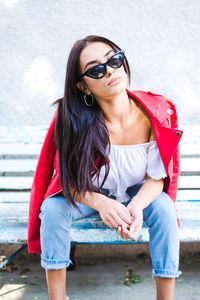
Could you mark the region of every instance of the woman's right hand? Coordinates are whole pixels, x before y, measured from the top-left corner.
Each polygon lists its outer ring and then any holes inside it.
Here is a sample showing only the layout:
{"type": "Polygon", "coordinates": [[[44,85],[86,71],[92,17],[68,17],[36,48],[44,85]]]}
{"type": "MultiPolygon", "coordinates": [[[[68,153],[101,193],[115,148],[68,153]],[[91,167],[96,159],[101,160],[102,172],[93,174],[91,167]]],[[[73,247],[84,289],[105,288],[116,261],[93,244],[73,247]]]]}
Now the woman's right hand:
{"type": "Polygon", "coordinates": [[[132,224],[133,220],[133,219],[130,212],[126,207],[126,206],[119,202],[108,197],[104,196],[98,208],[98,211],[103,222],[108,226],[113,229],[117,229],[119,225],[121,226],[128,227],[126,226],[132,224]]]}

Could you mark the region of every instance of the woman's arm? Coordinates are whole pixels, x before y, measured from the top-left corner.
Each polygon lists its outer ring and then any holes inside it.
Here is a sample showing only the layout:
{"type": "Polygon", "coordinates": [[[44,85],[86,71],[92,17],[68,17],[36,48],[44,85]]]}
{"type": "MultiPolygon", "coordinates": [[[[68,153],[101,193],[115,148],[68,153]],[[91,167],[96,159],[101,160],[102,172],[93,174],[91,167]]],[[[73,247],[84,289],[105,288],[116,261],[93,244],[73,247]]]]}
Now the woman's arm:
{"type": "Polygon", "coordinates": [[[142,210],[148,206],[151,202],[153,202],[162,191],[164,186],[164,179],[155,180],[147,176],[147,178],[143,185],[141,187],[136,196],[134,196],[129,204],[129,205],[134,206],[140,207],[142,210]]]}
{"type": "Polygon", "coordinates": [[[154,201],[161,192],[162,192],[164,184],[164,179],[154,180],[147,176],[146,180],[139,190],[137,194],[133,197],[127,207],[130,212],[133,219],[132,225],[124,227],[118,226],[118,233],[122,239],[135,239],[140,231],[142,227],[143,221],[143,209],[147,207],[150,203],[154,201]]]}
{"type": "MultiPolygon", "coordinates": [[[[164,179],[155,180],[150,177],[147,175],[145,183],[142,186],[135,197],[133,197],[133,198],[129,204],[130,205],[136,205],[141,207],[141,209],[143,209],[147,207],[150,203],[156,199],[158,195],[162,192],[164,185],[164,179]]],[[[151,132],[150,136],[149,141],[154,141],[155,139],[155,137],[152,125],[151,126],[151,132]]]]}
{"type": "MultiPolygon", "coordinates": [[[[118,228],[119,224],[121,226],[129,226],[132,222],[131,212],[129,211],[127,207],[119,202],[99,193],[87,191],[84,197],[80,197],[77,193],[74,197],[74,200],[80,203],[88,206],[98,211],[103,222],[111,228],[118,228]]],[[[73,190],[71,186],[70,188],[73,195],[73,190]]]]}

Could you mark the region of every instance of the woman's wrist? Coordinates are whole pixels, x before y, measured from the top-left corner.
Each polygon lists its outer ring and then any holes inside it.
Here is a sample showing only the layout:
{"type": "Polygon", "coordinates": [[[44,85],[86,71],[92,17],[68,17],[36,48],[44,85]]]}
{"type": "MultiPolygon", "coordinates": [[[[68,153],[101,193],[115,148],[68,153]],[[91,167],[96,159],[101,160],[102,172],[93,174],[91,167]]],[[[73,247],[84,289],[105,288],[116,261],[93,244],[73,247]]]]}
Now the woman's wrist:
{"type": "Polygon", "coordinates": [[[86,192],[85,196],[80,198],[81,197],[76,197],[75,201],[79,202],[80,203],[88,206],[98,211],[100,210],[102,206],[105,206],[105,201],[106,197],[105,196],[101,194],[96,192],[92,192],[86,191],[86,192]]]}
{"type": "Polygon", "coordinates": [[[130,205],[134,207],[138,207],[142,209],[143,210],[145,208],[144,199],[141,198],[143,197],[140,197],[136,195],[137,196],[134,196],[131,200],[129,204],[130,205]]]}
{"type": "Polygon", "coordinates": [[[94,192],[90,193],[89,193],[86,195],[88,196],[87,199],[89,204],[85,204],[90,206],[91,206],[91,207],[99,212],[101,212],[99,211],[106,207],[106,203],[107,204],[109,200],[113,200],[108,197],[100,193],[94,192]],[[87,195],[89,194],[89,196],[87,195]]]}
{"type": "Polygon", "coordinates": [[[95,193],[93,200],[94,198],[94,209],[98,211],[99,212],[103,206],[104,208],[105,206],[105,202],[107,197],[102,194],[98,193],[95,193]]]}

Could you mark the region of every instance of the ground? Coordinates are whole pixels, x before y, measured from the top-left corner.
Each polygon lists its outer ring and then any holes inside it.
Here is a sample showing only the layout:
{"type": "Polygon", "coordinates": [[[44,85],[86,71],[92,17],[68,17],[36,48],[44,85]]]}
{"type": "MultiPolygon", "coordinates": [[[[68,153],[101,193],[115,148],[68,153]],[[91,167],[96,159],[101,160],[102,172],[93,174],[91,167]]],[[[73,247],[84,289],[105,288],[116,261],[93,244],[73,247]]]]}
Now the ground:
{"type": "MultiPolygon", "coordinates": [[[[155,285],[155,280],[151,274],[152,267],[150,257],[148,253],[141,253],[129,259],[121,257],[110,257],[106,259],[92,257],[88,260],[84,259],[78,259],[74,271],[67,271],[67,295],[70,300],[97,300],[101,299],[106,300],[117,300],[130,299],[139,300],[143,299],[152,300],[156,300],[155,285]],[[126,272],[131,269],[134,275],[140,275],[141,283],[136,283],[130,282],[130,286],[125,285],[124,281],[126,272]]],[[[30,256],[26,250],[15,258],[11,267],[0,272],[0,299],[4,300],[30,300],[34,299],[41,300],[48,300],[48,296],[44,270],[40,265],[40,254],[35,254],[30,256]]],[[[200,300],[199,282],[200,278],[200,253],[196,253],[188,256],[181,256],[180,265],[180,269],[183,273],[176,281],[175,300],[200,300]]]]}

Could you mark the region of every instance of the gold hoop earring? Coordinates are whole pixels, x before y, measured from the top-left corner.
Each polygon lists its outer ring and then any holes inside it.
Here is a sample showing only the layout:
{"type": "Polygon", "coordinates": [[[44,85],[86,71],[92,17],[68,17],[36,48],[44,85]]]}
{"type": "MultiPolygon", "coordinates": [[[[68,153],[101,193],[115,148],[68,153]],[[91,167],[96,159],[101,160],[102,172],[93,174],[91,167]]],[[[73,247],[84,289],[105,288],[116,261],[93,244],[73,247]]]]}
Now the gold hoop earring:
{"type": "Polygon", "coordinates": [[[91,96],[92,100],[92,101],[89,105],[87,102],[87,98],[86,100],[87,94],[84,94],[84,100],[87,106],[92,106],[94,102],[94,96],[92,94],[88,94],[91,96]]]}

